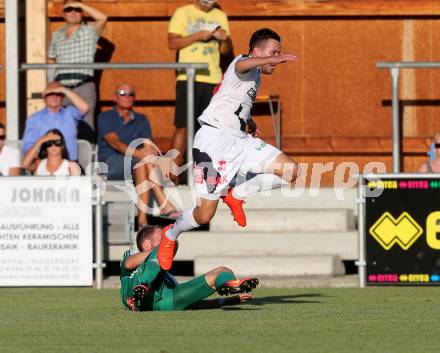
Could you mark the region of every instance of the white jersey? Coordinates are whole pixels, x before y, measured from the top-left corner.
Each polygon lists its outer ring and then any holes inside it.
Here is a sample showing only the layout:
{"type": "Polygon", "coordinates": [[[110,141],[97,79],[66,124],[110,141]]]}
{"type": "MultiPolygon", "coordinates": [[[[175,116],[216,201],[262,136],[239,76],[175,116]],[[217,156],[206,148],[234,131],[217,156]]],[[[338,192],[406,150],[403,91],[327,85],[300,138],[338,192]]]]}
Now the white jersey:
{"type": "Polygon", "coordinates": [[[244,74],[237,73],[235,69],[235,65],[238,61],[246,58],[248,56],[240,55],[232,61],[225,73],[222,80],[216,88],[209,105],[198,119],[201,125],[206,124],[225,130],[236,136],[245,136],[246,123],[251,117],[251,109],[255,101],[260,84],[260,69],[256,68],[244,74]]]}
{"type": "Polygon", "coordinates": [[[58,168],[58,169],[51,174],[47,169],[47,160],[46,158],[42,160],[41,160],[35,173],[36,176],[68,176],[70,175],[69,166],[69,161],[65,159],[63,159],[62,163],[58,168]]]}
{"type": "Polygon", "coordinates": [[[20,168],[21,164],[20,159],[20,153],[18,149],[17,148],[6,145],[4,145],[2,149],[0,151],[0,175],[7,176],[9,175],[9,172],[10,168],[20,168]]]}

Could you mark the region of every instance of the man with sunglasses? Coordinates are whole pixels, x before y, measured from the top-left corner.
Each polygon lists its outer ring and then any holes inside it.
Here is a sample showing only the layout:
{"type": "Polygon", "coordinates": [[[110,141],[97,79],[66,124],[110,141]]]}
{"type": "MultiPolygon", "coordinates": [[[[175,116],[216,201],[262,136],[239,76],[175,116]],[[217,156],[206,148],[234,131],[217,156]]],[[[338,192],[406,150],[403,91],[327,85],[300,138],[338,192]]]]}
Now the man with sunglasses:
{"type": "Polygon", "coordinates": [[[111,109],[98,115],[98,160],[108,165],[108,180],[124,180],[133,178],[139,195],[138,206],[138,225],[142,226],[147,224],[146,208],[148,205],[149,189],[152,189],[161,208],[162,215],[173,220],[179,216],[180,212],[176,211],[174,205],[165,197],[162,187],[150,181],[150,176],[154,167],[150,162],[143,165],[136,165],[139,161],[151,158],[157,154],[151,142],[152,132],[148,119],[143,115],[132,110],[135,100],[135,91],[129,84],[121,84],[116,87],[114,98],[116,105],[111,109]],[[138,139],[143,139],[142,143],[136,144],[136,148],[131,148],[130,144],[138,139]],[[130,169],[125,169],[125,156],[130,158],[130,169]]]}
{"type": "MultiPolygon", "coordinates": [[[[48,63],[93,63],[97,47],[97,43],[107,21],[107,16],[98,10],[87,5],[79,1],[65,0],[63,4],[63,17],[67,23],[62,28],[53,33],[48,53],[48,63]],[[94,21],[87,23],[82,22],[85,12],[92,17],[94,21]]],[[[90,108],[88,113],[83,122],[78,125],[78,137],[94,142],[95,138],[95,128],[94,115],[96,104],[96,88],[93,79],[93,70],[89,69],[66,69],[56,71],[55,80],[79,94],[88,104],[90,108]]],[[[65,104],[71,103],[67,98],[65,104]]]]}
{"type": "Polygon", "coordinates": [[[23,139],[23,151],[25,155],[30,148],[41,140],[50,129],[58,129],[64,135],[69,160],[74,161],[78,161],[77,125],[89,111],[89,107],[85,100],[72,90],[64,87],[58,82],[50,82],[42,94],[45,103],[45,107],[27,118],[23,139]],[[66,106],[62,105],[65,98],[69,99],[73,105],[66,106]]]}
{"type": "Polygon", "coordinates": [[[5,132],[5,126],[0,122],[0,176],[16,176],[20,175],[20,153],[18,149],[5,144],[6,137],[5,132]]]}

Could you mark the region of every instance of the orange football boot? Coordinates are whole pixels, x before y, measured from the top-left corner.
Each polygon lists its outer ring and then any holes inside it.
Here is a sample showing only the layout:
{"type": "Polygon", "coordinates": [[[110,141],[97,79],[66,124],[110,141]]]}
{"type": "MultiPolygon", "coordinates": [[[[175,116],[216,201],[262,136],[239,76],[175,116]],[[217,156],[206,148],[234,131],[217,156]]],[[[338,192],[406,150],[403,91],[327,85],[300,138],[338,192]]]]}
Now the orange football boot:
{"type": "Polygon", "coordinates": [[[175,255],[175,251],[176,241],[171,240],[166,237],[166,231],[174,224],[170,224],[162,229],[162,233],[161,240],[157,254],[158,261],[160,266],[163,270],[168,271],[172,267],[174,255],[175,255]]]}
{"type": "Polygon", "coordinates": [[[133,311],[134,312],[140,311],[139,310],[135,304],[133,297],[128,297],[127,299],[127,303],[129,310],[133,311]]]}
{"type": "Polygon", "coordinates": [[[230,209],[234,219],[238,224],[239,226],[244,227],[246,226],[246,216],[243,209],[243,205],[244,201],[242,200],[235,199],[232,194],[232,189],[233,188],[229,189],[227,195],[221,197],[224,202],[230,209]]]}
{"type": "Polygon", "coordinates": [[[143,284],[138,284],[140,285],[135,286],[133,290],[133,296],[132,298],[135,306],[139,311],[142,306],[144,300],[150,290],[150,289],[147,285],[143,284]]]}
{"type": "Polygon", "coordinates": [[[260,281],[256,278],[245,278],[243,279],[239,279],[227,281],[219,288],[217,290],[218,294],[223,295],[237,294],[238,293],[249,292],[256,288],[260,281]]]}

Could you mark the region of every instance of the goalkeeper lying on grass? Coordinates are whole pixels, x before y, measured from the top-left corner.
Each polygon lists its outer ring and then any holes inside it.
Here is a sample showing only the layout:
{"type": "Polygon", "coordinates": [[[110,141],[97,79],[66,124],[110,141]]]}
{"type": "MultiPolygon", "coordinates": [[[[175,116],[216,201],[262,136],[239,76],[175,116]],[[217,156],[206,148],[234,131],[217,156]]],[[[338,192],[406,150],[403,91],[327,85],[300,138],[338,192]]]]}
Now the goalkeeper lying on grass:
{"type": "Polygon", "coordinates": [[[135,253],[132,249],[125,252],[121,261],[121,295],[122,303],[132,311],[168,311],[173,310],[218,308],[224,306],[241,304],[253,298],[248,292],[255,288],[259,281],[255,278],[236,279],[232,271],[225,267],[218,267],[207,273],[182,284],[178,283],[172,275],[160,268],[157,257],[157,252],[161,236],[161,227],[146,226],[138,232],[136,241],[139,252],[135,253]],[[223,295],[238,294],[230,297],[208,300],[203,300],[215,292],[223,295]]]}

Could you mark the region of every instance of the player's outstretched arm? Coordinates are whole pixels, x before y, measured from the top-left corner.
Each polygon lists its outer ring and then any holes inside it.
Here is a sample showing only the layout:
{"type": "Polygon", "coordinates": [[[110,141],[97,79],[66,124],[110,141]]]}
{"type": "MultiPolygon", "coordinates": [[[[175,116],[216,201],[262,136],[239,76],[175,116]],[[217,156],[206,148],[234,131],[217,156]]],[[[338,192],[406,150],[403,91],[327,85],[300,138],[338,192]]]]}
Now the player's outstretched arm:
{"type": "Polygon", "coordinates": [[[245,73],[257,67],[264,65],[277,65],[289,61],[299,61],[298,57],[292,54],[284,54],[282,55],[278,55],[263,57],[250,57],[242,59],[236,62],[235,67],[236,72],[241,73],[245,73]]]}

